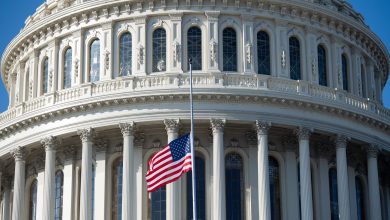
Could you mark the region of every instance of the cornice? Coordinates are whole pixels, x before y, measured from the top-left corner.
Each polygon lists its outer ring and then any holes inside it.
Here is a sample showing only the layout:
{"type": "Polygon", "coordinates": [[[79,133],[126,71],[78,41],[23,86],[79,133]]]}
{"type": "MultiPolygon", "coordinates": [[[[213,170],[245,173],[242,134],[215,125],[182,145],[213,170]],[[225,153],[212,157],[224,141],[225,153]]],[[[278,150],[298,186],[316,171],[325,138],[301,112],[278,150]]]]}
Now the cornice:
{"type": "MultiPolygon", "coordinates": [[[[162,7],[162,11],[151,8],[138,2],[119,0],[112,1],[98,0],[96,1],[89,1],[64,8],[54,13],[46,15],[40,20],[26,26],[10,43],[4,53],[1,62],[2,79],[8,89],[7,76],[13,64],[21,55],[30,50],[39,46],[39,44],[46,43],[48,39],[64,35],[77,29],[90,26],[89,21],[94,20],[104,23],[108,21],[122,20],[131,17],[145,16],[144,11],[151,15],[164,14],[168,15],[173,12],[169,10],[178,11],[177,2],[168,3],[162,7]]],[[[389,54],[381,39],[364,24],[343,13],[334,11],[330,8],[316,4],[303,1],[284,1],[280,0],[262,1],[255,4],[248,0],[247,3],[247,8],[243,7],[238,10],[236,7],[221,5],[221,10],[225,13],[229,14],[234,13],[242,14],[243,13],[254,16],[265,13],[271,19],[275,19],[277,15],[280,20],[286,19],[286,21],[293,23],[302,23],[303,20],[313,28],[323,27],[321,30],[345,39],[348,42],[352,42],[366,51],[374,57],[380,62],[383,81],[386,82],[389,70],[389,54]],[[257,8],[261,12],[255,13],[257,8]]],[[[199,6],[191,8],[191,10],[202,12],[210,7],[202,4],[200,9],[199,6]]],[[[191,6],[180,6],[183,10],[191,6]]]]}

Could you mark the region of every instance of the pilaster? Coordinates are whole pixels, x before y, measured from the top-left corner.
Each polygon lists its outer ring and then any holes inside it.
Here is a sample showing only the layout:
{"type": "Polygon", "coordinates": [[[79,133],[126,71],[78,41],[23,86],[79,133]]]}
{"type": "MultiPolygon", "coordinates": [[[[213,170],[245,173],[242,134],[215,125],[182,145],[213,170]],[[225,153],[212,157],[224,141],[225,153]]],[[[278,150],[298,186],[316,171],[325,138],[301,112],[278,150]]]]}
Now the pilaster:
{"type": "Polygon", "coordinates": [[[175,14],[170,14],[172,37],[171,42],[172,42],[171,46],[171,50],[167,50],[172,52],[169,53],[171,54],[172,62],[168,62],[171,64],[170,70],[174,72],[183,72],[183,69],[182,64],[186,62],[182,62],[183,57],[182,54],[183,49],[182,48],[183,43],[182,42],[182,18],[183,14],[181,13],[173,13],[175,14]]]}
{"type": "Polygon", "coordinates": [[[207,17],[207,31],[208,29],[207,38],[208,45],[207,54],[207,63],[208,71],[213,72],[220,72],[219,61],[218,56],[219,58],[219,50],[218,52],[219,44],[219,36],[218,29],[219,31],[218,22],[220,12],[214,11],[206,11],[205,13],[207,17]]]}
{"type": "Polygon", "coordinates": [[[134,44],[136,48],[134,48],[136,51],[136,63],[134,70],[134,74],[137,75],[146,75],[146,66],[145,62],[146,58],[146,17],[138,17],[133,20],[135,21],[136,35],[136,36],[132,38],[136,40],[134,44]]]}
{"type": "Polygon", "coordinates": [[[81,29],[74,32],[73,31],[73,36],[74,48],[72,48],[73,67],[72,68],[73,73],[72,74],[72,85],[78,85],[82,84],[84,80],[83,77],[84,56],[84,35],[84,31],[81,29]]]}
{"type": "Polygon", "coordinates": [[[242,40],[242,45],[243,51],[242,49],[243,65],[243,72],[247,74],[250,73],[255,74],[255,69],[254,65],[255,61],[254,56],[254,41],[253,37],[254,37],[253,17],[249,16],[242,16],[243,26],[242,36],[243,42],[242,40]]]}
{"type": "Polygon", "coordinates": [[[100,79],[103,80],[111,80],[113,77],[113,67],[112,69],[113,63],[113,23],[109,22],[102,25],[102,30],[103,38],[101,42],[102,42],[103,46],[103,51],[101,51],[101,58],[102,60],[100,68],[101,68],[100,73],[100,79]]]}

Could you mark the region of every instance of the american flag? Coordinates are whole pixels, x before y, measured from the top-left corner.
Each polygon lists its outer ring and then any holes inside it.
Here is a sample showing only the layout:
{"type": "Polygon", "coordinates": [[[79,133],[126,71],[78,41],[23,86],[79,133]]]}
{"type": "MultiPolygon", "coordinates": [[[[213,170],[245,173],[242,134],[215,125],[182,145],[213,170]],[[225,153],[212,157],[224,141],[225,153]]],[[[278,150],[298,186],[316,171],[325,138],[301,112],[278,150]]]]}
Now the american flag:
{"type": "Polygon", "coordinates": [[[191,154],[190,140],[190,136],[191,135],[187,134],[171,142],[162,150],[158,152],[150,159],[149,164],[149,169],[146,175],[147,188],[148,192],[152,192],[165,185],[173,182],[180,178],[182,174],[186,173],[192,169],[191,154]]]}

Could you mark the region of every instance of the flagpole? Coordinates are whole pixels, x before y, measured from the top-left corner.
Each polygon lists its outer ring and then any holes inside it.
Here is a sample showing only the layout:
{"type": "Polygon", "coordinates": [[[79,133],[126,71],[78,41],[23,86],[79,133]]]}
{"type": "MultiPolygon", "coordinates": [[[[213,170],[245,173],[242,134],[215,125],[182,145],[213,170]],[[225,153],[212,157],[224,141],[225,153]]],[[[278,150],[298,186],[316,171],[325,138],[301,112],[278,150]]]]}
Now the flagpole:
{"type": "Polygon", "coordinates": [[[196,187],[195,176],[196,174],[195,169],[195,165],[194,136],[194,121],[193,102],[193,93],[192,74],[192,60],[191,58],[187,61],[189,62],[190,74],[190,104],[191,124],[191,130],[190,137],[191,149],[192,169],[192,192],[193,212],[193,220],[197,220],[196,200],[196,187]]]}

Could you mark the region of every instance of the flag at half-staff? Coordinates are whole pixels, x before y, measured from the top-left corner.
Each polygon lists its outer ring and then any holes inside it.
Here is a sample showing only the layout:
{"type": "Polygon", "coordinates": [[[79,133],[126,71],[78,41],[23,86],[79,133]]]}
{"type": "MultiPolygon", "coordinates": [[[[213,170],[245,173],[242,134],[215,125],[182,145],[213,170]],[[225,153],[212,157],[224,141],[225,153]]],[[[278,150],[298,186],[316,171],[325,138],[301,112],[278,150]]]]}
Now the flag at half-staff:
{"type": "Polygon", "coordinates": [[[149,169],[146,175],[147,188],[148,192],[152,192],[165,185],[173,182],[177,180],[185,173],[191,170],[192,168],[191,152],[190,133],[170,142],[165,148],[155,154],[149,161],[149,169]]]}

